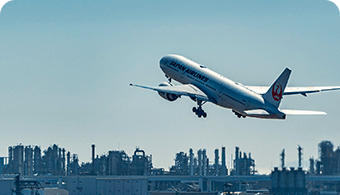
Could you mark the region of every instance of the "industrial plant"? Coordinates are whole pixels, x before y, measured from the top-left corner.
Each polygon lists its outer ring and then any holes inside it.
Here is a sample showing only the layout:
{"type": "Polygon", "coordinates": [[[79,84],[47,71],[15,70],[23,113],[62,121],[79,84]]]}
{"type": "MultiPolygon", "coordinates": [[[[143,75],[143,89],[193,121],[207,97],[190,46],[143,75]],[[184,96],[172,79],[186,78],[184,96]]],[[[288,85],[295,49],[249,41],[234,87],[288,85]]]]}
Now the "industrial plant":
{"type": "MultiPolygon", "coordinates": [[[[178,153],[176,154],[175,165],[170,168],[170,174],[177,175],[204,176],[224,176],[228,175],[228,169],[226,165],[226,148],[222,146],[221,160],[221,164],[219,164],[219,150],[215,149],[214,153],[215,155],[213,164],[209,164],[209,159],[206,154],[206,149],[199,149],[197,153],[197,157],[194,156],[193,149],[189,149],[189,155],[183,152],[178,153]]],[[[255,167],[255,161],[251,157],[251,152],[248,156],[245,152],[242,158],[242,153],[239,149],[239,147],[235,147],[235,152],[234,167],[230,171],[229,175],[255,175],[256,172],[255,167]]]]}
{"type": "Polygon", "coordinates": [[[333,144],[329,141],[323,141],[318,145],[319,151],[318,150],[319,155],[319,159],[315,161],[312,157],[310,160],[310,173],[312,174],[321,175],[339,175],[340,173],[340,147],[338,147],[335,151],[333,144]]]}
{"type": "Polygon", "coordinates": [[[319,157],[315,159],[309,158],[310,165],[308,170],[303,170],[302,163],[303,148],[298,145],[298,167],[285,167],[285,149],[280,153],[281,159],[281,166],[273,169],[270,175],[259,175],[255,167],[255,161],[250,153],[242,152],[239,147],[235,147],[234,158],[229,168],[226,163],[226,147],[215,148],[213,160],[209,159],[206,149],[195,149],[189,148],[186,153],[182,151],[175,154],[174,164],[167,170],[163,168],[154,168],[152,162],[152,155],[139,148],[135,149],[134,153],[130,156],[123,150],[113,150],[101,155],[95,155],[95,145],[91,145],[92,162],[80,162],[78,156],[55,144],[44,150],[39,146],[24,145],[8,146],[8,156],[0,158],[0,172],[2,176],[0,180],[0,192],[5,194],[29,192],[42,194],[44,189],[57,189],[71,195],[90,194],[127,194],[132,195],[185,194],[231,194],[235,193],[254,194],[300,194],[340,194],[340,148],[334,149],[334,145],[329,141],[322,141],[318,146],[319,157]]]}
{"type": "Polygon", "coordinates": [[[109,151],[108,155],[96,156],[95,158],[95,145],[92,145],[92,163],[79,163],[78,154],[71,154],[68,150],[67,154],[65,148],[61,148],[55,144],[42,152],[39,146],[28,146],[19,145],[8,147],[8,158],[2,158],[5,162],[2,170],[2,174],[17,174],[25,176],[42,175],[64,176],[87,175],[142,175],[151,173],[152,163],[152,156],[147,156],[144,151],[137,148],[131,158],[123,151],[109,151]]]}

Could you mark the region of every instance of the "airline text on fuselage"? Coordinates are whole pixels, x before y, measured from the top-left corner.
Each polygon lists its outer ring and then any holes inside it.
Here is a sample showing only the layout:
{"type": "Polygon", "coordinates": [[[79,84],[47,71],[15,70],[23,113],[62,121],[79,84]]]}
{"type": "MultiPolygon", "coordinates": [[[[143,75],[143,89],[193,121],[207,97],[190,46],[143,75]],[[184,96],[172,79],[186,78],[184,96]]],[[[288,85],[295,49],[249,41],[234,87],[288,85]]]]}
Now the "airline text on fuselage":
{"type": "Polygon", "coordinates": [[[185,66],[173,61],[172,62],[171,60],[170,65],[188,74],[193,76],[194,77],[199,79],[204,82],[206,82],[210,79],[206,77],[186,67],[185,66]]]}

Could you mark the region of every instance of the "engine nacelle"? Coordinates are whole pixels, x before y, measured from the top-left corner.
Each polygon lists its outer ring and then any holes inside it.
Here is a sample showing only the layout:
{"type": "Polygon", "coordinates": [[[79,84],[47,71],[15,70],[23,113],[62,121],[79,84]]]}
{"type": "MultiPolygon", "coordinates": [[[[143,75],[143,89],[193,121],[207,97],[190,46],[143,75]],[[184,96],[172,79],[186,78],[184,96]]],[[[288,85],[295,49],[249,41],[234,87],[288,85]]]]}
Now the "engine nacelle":
{"type": "MultiPolygon", "coordinates": [[[[157,93],[163,98],[167,100],[172,102],[173,101],[178,100],[176,99],[180,96],[173,94],[166,93],[160,92],[157,93]]],[[[159,86],[172,86],[172,84],[166,82],[162,82],[164,83],[159,84],[159,86]]]]}

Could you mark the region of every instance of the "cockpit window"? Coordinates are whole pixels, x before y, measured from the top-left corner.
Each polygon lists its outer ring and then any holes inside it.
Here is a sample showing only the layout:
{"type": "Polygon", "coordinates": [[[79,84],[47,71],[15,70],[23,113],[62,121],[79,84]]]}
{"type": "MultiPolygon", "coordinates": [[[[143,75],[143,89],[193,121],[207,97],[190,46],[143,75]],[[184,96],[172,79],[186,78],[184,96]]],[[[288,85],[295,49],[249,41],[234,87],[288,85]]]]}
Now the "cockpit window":
{"type": "Polygon", "coordinates": [[[201,64],[200,66],[201,68],[205,68],[207,67],[201,64]]]}

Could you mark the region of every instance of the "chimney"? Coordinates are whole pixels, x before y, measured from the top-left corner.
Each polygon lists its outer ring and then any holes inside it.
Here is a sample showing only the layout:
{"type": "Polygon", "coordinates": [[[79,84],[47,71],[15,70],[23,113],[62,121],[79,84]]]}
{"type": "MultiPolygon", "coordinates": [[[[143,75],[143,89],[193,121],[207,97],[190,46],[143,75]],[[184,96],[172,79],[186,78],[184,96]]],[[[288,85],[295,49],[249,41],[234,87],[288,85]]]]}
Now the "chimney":
{"type": "Polygon", "coordinates": [[[92,174],[95,174],[95,161],[94,163],[95,159],[95,146],[96,145],[92,144],[92,174]]]}

